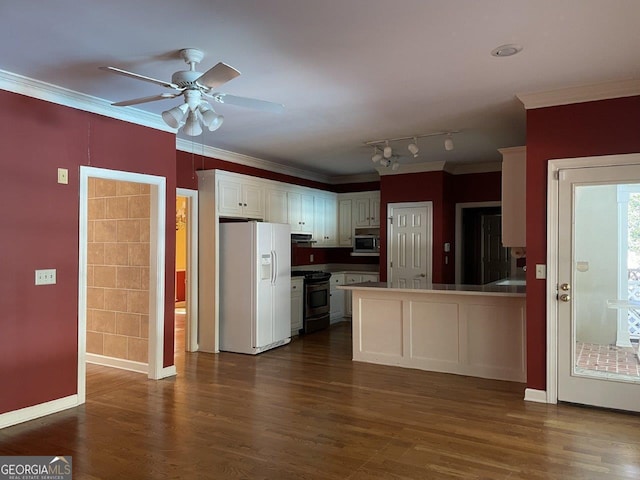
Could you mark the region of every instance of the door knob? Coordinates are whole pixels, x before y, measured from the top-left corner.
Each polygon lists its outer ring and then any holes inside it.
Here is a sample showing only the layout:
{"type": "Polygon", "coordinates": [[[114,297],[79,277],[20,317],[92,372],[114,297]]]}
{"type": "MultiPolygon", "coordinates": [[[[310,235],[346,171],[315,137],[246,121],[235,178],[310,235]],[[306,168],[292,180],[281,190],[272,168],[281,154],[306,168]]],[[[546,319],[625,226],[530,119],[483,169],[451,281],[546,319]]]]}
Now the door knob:
{"type": "Polygon", "coordinates": [[[560,285],[560,289],[564,291],[569,291],[571,287],[570,286],[568,283],[564,283],[560,285]]]}
{"type": "Polygon", "coordinates": [[[426,277],[426,274],[422,273],[421,275],[420,273],[420,277],[424,277],[422,278],[426,277]]]}
{"type": "Polygon", "coordinates": [[[564,302],[569,302],[571,298],[569,294],[563,294],[559,296],[559,299],[564,302]]]}

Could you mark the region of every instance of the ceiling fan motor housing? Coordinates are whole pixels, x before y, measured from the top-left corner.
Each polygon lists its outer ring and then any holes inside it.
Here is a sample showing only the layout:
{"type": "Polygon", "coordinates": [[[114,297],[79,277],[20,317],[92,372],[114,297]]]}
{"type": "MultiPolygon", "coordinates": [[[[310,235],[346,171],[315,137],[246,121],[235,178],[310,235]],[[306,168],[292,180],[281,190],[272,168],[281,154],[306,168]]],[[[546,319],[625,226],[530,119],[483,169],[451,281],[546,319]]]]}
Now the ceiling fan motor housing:
{"type": "Polygon", "coordinates": [[[200,88],[200,85],[196,85],[196,81],[203,73],[196,71],[176,71],[172,76],[172,82],[182,88],[196,87],[200,88]]]}

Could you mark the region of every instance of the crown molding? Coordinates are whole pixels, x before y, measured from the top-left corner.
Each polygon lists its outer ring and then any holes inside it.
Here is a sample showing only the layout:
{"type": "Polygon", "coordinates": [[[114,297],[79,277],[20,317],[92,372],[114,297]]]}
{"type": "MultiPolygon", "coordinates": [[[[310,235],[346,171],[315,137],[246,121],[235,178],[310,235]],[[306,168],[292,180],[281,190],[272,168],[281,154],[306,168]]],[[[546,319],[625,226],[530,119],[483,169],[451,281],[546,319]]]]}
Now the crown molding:
{"type": "Polygon", "coordinates": [[[380,176],[395,175],[436,171],[444,171],[445,161],[438,161],[436,162],[427,162],[411,164],[401,164],[398,170],[394,171],[390,168],[380,166],[376,168],[380,175],[380,176]]]}
{"type": "Polygon", "coordinates": [[[471,174],[495,172],[498,172],[502,170],[502,163],[498,161],[496,162],[473,163],[461,164],[449,163],[445,165],[444,170],[448,173],[455,175],[471,174]]]}
{"type": "Polygon", "coordinates": [[[349,175],[331,176],[329,179],[331,184],[363,183],[370,182],[377,182],[381,179],[378,173],[371,173],[369,174],[359,174],[349,175]]]}
{"type": "Polygon", "coordinates": [[[175,133],[175,130],[170,128],[164,123],[159,115],[132,108],[113,107],[110,102],[103,99],[73,91],[68,89],[3,70],[0,70],[0,89],[88,112],[164,131],[175,133]]]}
{"type": "Polygon", "coordinates": [[[517,94],[516,96],[523,104],[526,109],[531,109],[601,100],[640,95],[640,79],[626,79],[628,80],[616,81],[570,87],[547,91],[517,94]]]}
{"type": "Polygon", "coordinates": [[[202,155],[209,158],[213,158],[260,169],[306,179],[323,183],[330,183],[331,177],[319,173],[281,164],[274,162],[205,145],[180,138],[176,138],[176,149],[184,152],[202,155]]]}

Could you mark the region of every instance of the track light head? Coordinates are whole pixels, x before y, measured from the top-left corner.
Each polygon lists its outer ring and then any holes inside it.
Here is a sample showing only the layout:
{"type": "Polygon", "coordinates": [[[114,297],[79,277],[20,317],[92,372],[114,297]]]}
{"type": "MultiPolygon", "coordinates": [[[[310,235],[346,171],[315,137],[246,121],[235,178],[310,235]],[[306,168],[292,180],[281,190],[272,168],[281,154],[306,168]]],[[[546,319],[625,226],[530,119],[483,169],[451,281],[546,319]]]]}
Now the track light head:
{"type": "Polygon", "coordinates": [[[387,159],[391,158],[393,153],[388,141],[386,141],[386,144],[383,150],[383,155],[385,159],[387,159]]]}
{"type": "Polygon", "coordinates": [[[452,138],[451,134],[447,134],[449,135],[445,138],[444,143],[445,150],[450,151],[454,149],[453,139],[452,138]]]}
{"type": "Polygon", "coordinates": [[[413,137],[413,143],[410,143],[407,148],[414,158],[418,157],[419,149],[419,148],[417,144],[417,137],[413,137]]]}

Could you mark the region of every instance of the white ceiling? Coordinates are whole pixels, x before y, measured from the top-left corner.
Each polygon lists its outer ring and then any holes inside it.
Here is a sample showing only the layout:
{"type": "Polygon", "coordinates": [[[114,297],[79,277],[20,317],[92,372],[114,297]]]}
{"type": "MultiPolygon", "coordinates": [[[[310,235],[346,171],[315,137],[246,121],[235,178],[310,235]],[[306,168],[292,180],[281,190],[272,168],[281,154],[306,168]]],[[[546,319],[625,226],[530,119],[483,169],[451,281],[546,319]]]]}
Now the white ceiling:
{"type": "MultiPolygon", "coordinates": [[[[525,110],[514,94],[640,77],[640,0],[186,0],[162,3],[155,0],[60,0],[54,1],[23,0],[0,5],[0,69],[115,102],[164,92],[162,87],[98,70],[100,65],[111,65],[168,81],[172,73],[186,68],[177,51],[190,46],[206,52],[198,70],[205,71],[220,60],[242,71],[242,75],[220,88],[223,92],[286,104],[285,114],[269,114],[226,105],[216,107],[226,118],[220,129],[195,138],[198,143],[332,176],[373,173],[372,148],[362,145],[367,141],[457,129],[454,151],[446,152],[439,137],[421,140],[419,158],[401,157],[401,163],[426,162],[469,163],[499,161],[498,148],[525,144],[525,110]],[[498,58],[489,55],[492,49],[507,42],[523,45],[523,51],[514,57],[498,58]]],[[[156,114],[182,102],[178,98],[135,107],[156,114]]],[[[406,153],[406,141],[395,148],[406,153]]]]}

